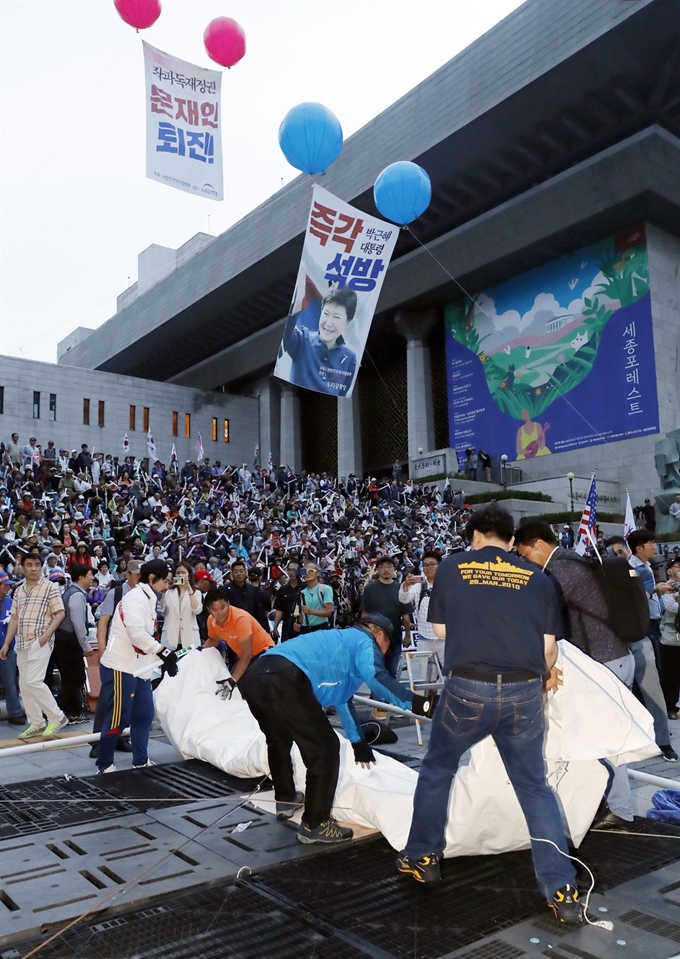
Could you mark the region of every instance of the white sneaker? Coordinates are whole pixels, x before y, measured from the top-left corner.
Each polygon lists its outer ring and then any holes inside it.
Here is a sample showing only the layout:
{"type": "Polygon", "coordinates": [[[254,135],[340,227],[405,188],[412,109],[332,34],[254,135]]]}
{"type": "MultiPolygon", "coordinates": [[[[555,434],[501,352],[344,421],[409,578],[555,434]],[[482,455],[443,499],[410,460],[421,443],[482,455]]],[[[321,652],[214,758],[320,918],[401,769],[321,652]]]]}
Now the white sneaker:
{"type": "Polygon", "coordinates": [[[102,770],[103,769],[98,769],[98,773],[96,774],[103,774],[112,773],[117,771],[117,767],[116,766],[112,764],[106,768],[102,770]]]}
{"type": "Polygon", "coordinates": [[[156,765],[154,762],[149,759],[147,759],[146,763],[139,765],[133,765],[133,769],[140,769],[150,767],[152,767],[156,765]]]}

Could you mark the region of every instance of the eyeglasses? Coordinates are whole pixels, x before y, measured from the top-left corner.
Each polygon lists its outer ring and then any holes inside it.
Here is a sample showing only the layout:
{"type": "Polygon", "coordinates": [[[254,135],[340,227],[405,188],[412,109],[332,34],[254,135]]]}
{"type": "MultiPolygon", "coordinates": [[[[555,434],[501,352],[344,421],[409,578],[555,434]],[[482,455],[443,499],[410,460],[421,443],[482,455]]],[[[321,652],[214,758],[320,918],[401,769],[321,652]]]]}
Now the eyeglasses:
{"type": "Polygon", "coordinates": [[[424,568],[428,568],[437,567],[439,563],[435,562],[425,562],[422,564],[424,568]]]}

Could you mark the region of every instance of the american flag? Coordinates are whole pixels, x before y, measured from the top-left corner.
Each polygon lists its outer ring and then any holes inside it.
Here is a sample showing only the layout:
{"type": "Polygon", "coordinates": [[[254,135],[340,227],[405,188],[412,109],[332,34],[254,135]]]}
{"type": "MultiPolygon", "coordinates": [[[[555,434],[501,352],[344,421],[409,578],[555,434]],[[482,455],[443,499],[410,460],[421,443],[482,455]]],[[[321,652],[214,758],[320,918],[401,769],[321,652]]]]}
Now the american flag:
{"type": "Polygon", "coordinates": [[[581,555],[585,553],[586,548],[594,539],[593,531],[597,521],[596,508],[597,493],[596,490],[596,474],[593,472],[590,488],[583,511],[577,535],[577,542],[574,551],[581,555]]]}
{"type": "Polygon", "coordinates": [[[200,432],[197,435],[195,446],[197,457],[199,464],[204,458],[204,451],[202,439],[200,432]]]}

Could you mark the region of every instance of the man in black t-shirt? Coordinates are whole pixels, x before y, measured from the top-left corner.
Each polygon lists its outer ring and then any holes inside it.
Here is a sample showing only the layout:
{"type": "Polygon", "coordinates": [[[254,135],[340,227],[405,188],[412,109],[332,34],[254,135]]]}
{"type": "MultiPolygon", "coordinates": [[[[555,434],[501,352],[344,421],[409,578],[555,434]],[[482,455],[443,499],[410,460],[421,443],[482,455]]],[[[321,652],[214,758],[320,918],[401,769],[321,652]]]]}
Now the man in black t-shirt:
{"type": "Polygon", "coordinates": [[[508,553],[513,544],[513,521],[510,514],[494,505],[473,515],[465,531],[473,550],[446,558],[439,568],[427,614],[436,634],[446,638],[445,661],[446,684],[433,719],[428,751],[421,767],[414,799],[414,814],[405,851],[399,855],[398,870],[423,882],[440,880],[440,859],[443,853],[451,787],[462,754],[489,735],[493,737],[525,817],[532,840],[532,853],[539,886],[560,922],[580,923],[583,916],[557,801],[545,778],[543,677],[557,659],[556,635],[561,631],[561,615],[556,591],[550,579],[533,565],[508,553]]]}
{"type": "Polygon", "coordinates": [[[376,563],[377,578],[367,584],[362,595],[360,609],[362,613],[378,613],[387,617],[391,622],[395,639],[392,650],[385,660],[388,672],[396,679],[401,653],[401,644],[402,626],[404,630],[404,646],[410,646],[410,618],[411,606],[400,602],[399,597],[400,583],[394,578],[395,563],[391,556],[381,556],[376,563]]]}
{"type": "Polygon", "coordinates": [[[301,604],[300,595],[302,585],[298,577],[299,566],[297,562],[291,561],[285,570],[289,581],[281,587],[276,594],[274,601],[275,616],[274,625],[274,638],[282,642],[299,635],[301,619],[299,609],[301,604]],[[297,629],[295,629],[295,615],[296,607],[298,611],[297,620],[297,629]],[[281,632],[279,637],[279,626],[281,626],[281,632]]]}
{"type": "Polygon", "coordinates": [[[231,581],[224,584],[229,593],[229,602],[234,606],[247,612],[269,633],[270,627],[267,614],[269,609],[265,605],[258,589],[248,582],[248,575],[246,565],[242,559],[238,559],[231,565],[231,581]]]}

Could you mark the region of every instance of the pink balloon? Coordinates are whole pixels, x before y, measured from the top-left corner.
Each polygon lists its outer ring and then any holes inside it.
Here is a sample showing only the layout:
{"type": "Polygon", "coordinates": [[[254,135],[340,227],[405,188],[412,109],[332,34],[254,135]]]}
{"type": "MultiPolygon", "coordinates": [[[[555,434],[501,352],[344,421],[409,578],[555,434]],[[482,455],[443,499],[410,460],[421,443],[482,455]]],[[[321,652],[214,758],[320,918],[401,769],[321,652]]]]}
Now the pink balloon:
{"type": "Polygon", "coordinates": [[[159,17],[161,13],[161,4],[160,0],[114,0],[114,5],[121,18],[129,25],[137,29],[145,29],[153,25],[159,17]]]}
{"type": "Polygon", "coordinates": [[[210,58],[222,66],[229,68],[242,59],[246,51],[246,42],[244,30],[235,20],[227,17],[220,17],[211,21],[205,29],[203,38],[206,50],[210,58]]]}

